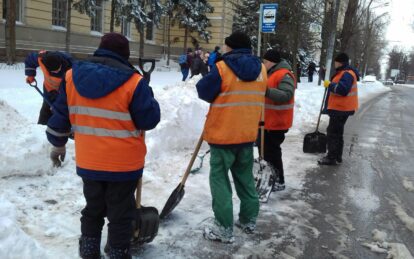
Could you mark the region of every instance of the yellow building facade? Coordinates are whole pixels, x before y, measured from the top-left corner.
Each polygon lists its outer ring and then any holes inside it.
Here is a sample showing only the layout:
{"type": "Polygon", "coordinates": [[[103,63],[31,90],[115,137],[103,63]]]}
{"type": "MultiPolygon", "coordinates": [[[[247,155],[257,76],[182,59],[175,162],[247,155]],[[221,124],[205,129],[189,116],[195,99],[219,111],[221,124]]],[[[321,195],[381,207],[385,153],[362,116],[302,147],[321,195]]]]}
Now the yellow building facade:
{"type": "MultiPolygon", "coordinates": [[[[28,52],[42,49],[51,50],[65,50],[67,7],[67,0],[16,0],[16,35],[17,53],[21,56],[28,52]]],[[[110,16],[111,0],[96,0],[98,7],[95,11],[96,17],[92,18],[80,13],[72,8],[71,17],[71,31],[70,52],[76,56],[82,56],[92,53],[98,47],[101,35],[110,31],[110,16]]],[[[214,13],[208,14],[211,24],[207,30],[211,31],[212,39],[207,43],[198,37],[198,33],[194,32],[190,35],[198,40],[201,47],[206,50],[213,50],[216,45],[222,46],[226,37],[231,34],[234,14],[234,7],[230,0],[213,0],[208,1],[214,8],[214,13]]],[[[169,21],[167,17],[163,17],[158,27],[148,24],[145,31],[144,57],[160,59],[167,52],[168,32],[169,21]]],[[[131,57],[138,57],[139,49],[139,35],[133,23],[121,23],[121,26],[116,26],[115,31],[122,33],[130,39],[131,57]]],[[[171,53],[173,57],[183,52],[185,30],[176,25],[170,28],[171,53]]],[[[1,7],[0,14],[0,49],[4,54],[5,40],[5,0],[0,0],[1,7]]],[[[188,47],[194,47],[191,42],[191,37],[188,37],[188,47]]]]}

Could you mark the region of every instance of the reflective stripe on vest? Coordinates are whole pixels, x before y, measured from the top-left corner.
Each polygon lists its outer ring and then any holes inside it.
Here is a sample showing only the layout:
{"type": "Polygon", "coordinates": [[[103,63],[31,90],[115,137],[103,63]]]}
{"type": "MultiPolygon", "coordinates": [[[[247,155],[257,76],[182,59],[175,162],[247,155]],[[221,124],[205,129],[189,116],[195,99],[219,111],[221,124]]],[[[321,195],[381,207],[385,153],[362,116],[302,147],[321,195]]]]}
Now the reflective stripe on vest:
{"type": "MultiPolygon", "coordinates": [[[[293,121],[294,105],[294,95],[288,102],[278,103],[280,102],[275,102],[268,98],[266,98],[265,113],[265,129],[270,130],[285,130],[289,129],[292,125],[293,121]]],[[[289,75],[293,79],[295,90],[296,88],[296,81],[295,77],[292,72],[287,69],[283,68],[275,71],[269,76],[268,81],[268,88],[273,88],[277,89],[285,76],[289,75]]]]}
{"type": "Polygon", "coordinates": [[[72,128],[74,132],[76,132],[87,135],[101,136],[106,137],[124,138],[133,137],[137,137],[139,136],[141,132],[137,130],[133,131],[123,130],[110,130],[102,128],[96,128],[84,126],[72,125],[72,128]]]}
{"type": "Polygon", "coordinates": [[[332,92],[329,93],[328,104],[328,110],[345,111],[356,111],[358,108],[358,94],[357,81],[357,77],[354,71],[350,70],[343,70],[336,74],[332,80],[333,83],[338,83],[341,79],[345,72],[348,72],[353,78],[353,84],[351,89],[347,96],[343,96],[332,92]]]}
{"type": "Polygon", "coordinates": [[[204,138],[208,143],[221,145],[246,143],[250,142],[254,142],[257,136],[257,126],[259,122],[262,108],[264,104],[264,97],[266,89],[266,82],[267,80],[266,71],[263,65],[260,73],[256,81],[247,82],[241,81],[227,65],[222,61],[216,63],[222,81],[221,88],[221,92],[210,106],[210,108],[205,125],[204,132],[204,138]]]}
{"type": "MultiPolygon", "coordinates": [[[[44,75],[44,85],[47,91],[49,92],[55,90],[56,92],[59,88],[62,81],[62,78],[51,76],[49,72],[46,67],[42,61],[41,54],[38,58],[38,63],[44,75]]],[[[42,52],[40,52],[40,54],[44,53],[42,52]]]]}
{"type": "Polygon", "coordinates": [[[76,163],[78,167],[90,170],[112,172],[132,172],[143,168],[145,159],[146,148],[141,131],[137,130],[129,112],[129,106],[137,86],[142,78],[139,74],[135,73],[122,85],[107,95],[96,99],[91,99],[84,97],[79,94],[73,81],[71,68],[66,74],[66,89],[70,120],[75,136],[76,163]]]}
{"type": "Polygon", "coordinates": [[[129,111],[128,113],[112,111],[107,110],[103,109],[89,107],[79,106],[69,106],[69,112],[72,114],[79,114],[92,116],[105,118],[109,119],[113,119],[129,121],[131,120],[131,117],[129,111]]]}

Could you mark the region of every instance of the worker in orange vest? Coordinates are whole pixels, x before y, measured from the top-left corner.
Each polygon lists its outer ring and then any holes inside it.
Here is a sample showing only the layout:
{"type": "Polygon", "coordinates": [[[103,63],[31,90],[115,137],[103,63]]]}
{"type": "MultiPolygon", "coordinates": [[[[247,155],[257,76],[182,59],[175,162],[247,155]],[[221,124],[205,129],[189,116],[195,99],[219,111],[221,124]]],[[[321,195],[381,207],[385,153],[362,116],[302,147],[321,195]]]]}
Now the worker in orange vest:
{"type": "MultiPolygon", "coordinates": [[[[69,70],[72,66],[73,61],[69,54],[63,52],[53,51],[45,51],[43,50],[39,52],[33,52],[28,55],[25,60],[25,67],[26,83],[32,84],[35,80],[37,66],[40,67],[44,75],[43,92],[46,98],[52,103],[54,102],[57,96],[59,88],[67,70],[69,70]]],[[[45,125],[52,114],[52,109],[44,99],[43,101],[38,120],[38,124],[45,125]]]]}
{"type": "Polygon", "coordinates": [[[323,112],[329,115],[329,124],[327,128],[327,144],[328,154],[317,162],[321,165],[336,165],[342,163],[342,158],[344,142],[343,138],[344,126],[349,116],[354,114],[358,107],[358,94],[357,81],[359,81],[359,74],[357,70],[349,65],[349,56],[345,53],[340,53],[335,58],[335,64],[336,72],[330,81],[324,81],[324,85],[328,90],[323,112]]]}
{"type": "Polygon", "coordinates": [[[249,36],[242,32],[235,32],[225,39],[225,53],[222,57],[222,61],[215,63],[210,72],[196,84],[199,98],[211,103],[204,129],[204,140],[209,143],[211,152],[210,165],[210,186],[212,197],[212,205],[215,218],[215,223],[204,230],[204,237],[209,240],[230,243],[234,242],[233,231],[233,219],[232,190],[228,173],[230,169],[234,182],[236,191],[241,203],[239,217],[235,225],[247,234],[254,233],[259,209],[259,202],[253,175],[253,144],[257,136],[259,123],[264,102],[267,77],[265,68],[257,57],[252,55],[251,42],[249,36]]]}
{"type": "Polygon", "coordinates": [[[263,58],[263,62],[267,70],[268,78],[266,95],[265,116],[264,147],[264,160],[268,162],[275,169],[276,175],[276,180],[273,187],[273,191],[280,191],[285,189],[285,184],[281,145],[285,139],[285,135],[292,125],[294,108],[294,96],[296,85],[296,80],[291,67],[285,60],[281,59],[279,51],[271,49],[266,52],[263,58]]]}
{"type": "Polygon", "coordinates": [[[49,142],[53,145],[50,156],[55,166],[60,166],[65,156],[65,147],[71,128],[74,133],[76,160],[76,171],[83,181],[83,188],[86,204],[81,213],[81,237],[79,243],[79,253],[82,258],[100,258],[100,245],[102,228],[104,224],[104,217],[108,218],[108,238],[110,258],[131,258],[130,251],[130,241],[132,237],[132,223],[135,218],[135,204],[134,193],[139,179],[143,173],[146,151],[146,147],[143,132],[154,128],[160,120],[160,109],[147,82],[134,68],[128,61],[130,55],[128,39],[118,33],[108,33],[103,36],[98,49],[91,58],[85,61],[74,62],[72,69],[67,72],[55,105],[59,112],[54,114],[48,122],[48,127],[46,131],[49,142]]]}

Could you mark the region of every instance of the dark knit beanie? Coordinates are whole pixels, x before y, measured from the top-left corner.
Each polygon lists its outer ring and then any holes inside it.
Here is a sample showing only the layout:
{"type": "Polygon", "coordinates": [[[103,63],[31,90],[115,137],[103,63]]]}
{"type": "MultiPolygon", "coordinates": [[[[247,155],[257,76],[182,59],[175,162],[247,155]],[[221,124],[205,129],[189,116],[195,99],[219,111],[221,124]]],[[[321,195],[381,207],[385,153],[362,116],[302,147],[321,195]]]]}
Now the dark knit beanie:
{"type": "Polygon", "coordinates": [[[340,53],[335,57],[334,61],[341,63],[349,63],[349,58],[347,54],[345,53],[340,53]]]}
{"type": "Polygon", "coordinates": [[[263,59],[270,61],[274,63],[279,63],[281,60],[280,53],[278,51],[271,49],[270,49],[264,54],[263,59]]]}
{"type": "Polygon", "coordinates": [[[102,36],[99,48],[105,49],[113,52],[117,54],[126,59],[129,59],[130,53],[129,46],[129,42],[127,38],[123,35],[119,33],[111,32],[112,33],[107,33],[103,36],[102,36]]]}
{"type": "Polygon", "coordinates": [[[56,52],[47,52],[43,55],[42,59],[42,63],[44,64],[48,71],[54,71],[59,69],[62,63],[62,59],[60,55],[56,52]]]}
{"type": "Polygon", "coordinates": [[[250,37],[246,34],[240,31],[238,31],[231,34],[231,35],[225,38],[225,44],[231,48],[233,49],[244,48],[251,48],[251,42],[250,37]]]}
{"type": "Polygon", "coordinates": [[[218,52],[220,50],[220,46],[216,46],[214,50],[214,51],[218,52]]]}

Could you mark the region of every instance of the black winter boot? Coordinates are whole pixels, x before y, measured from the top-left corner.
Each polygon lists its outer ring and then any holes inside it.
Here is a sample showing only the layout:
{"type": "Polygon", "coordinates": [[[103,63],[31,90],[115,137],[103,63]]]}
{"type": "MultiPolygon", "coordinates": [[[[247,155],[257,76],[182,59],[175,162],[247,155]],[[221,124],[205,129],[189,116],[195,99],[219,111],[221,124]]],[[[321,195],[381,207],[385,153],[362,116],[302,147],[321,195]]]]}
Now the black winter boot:
{"type": "Polygon", "coordinates": [[[79,240],[79,254],[82,259],[99,259],[101,258],[100,251],[100,238],[96,237],[92,237],[82,236],[79,240]]]}
{"type": "Polygon", "coordinates": [[[335,158],[331,158],[327,156],[323,157],[322,159],[318,160],[318,164],[321,165],[337,165],[337,162],[335,158]]]}
{"type": "Polygon", "coordinates": [[[123,249],[110,247],[109,254],[110,259],[131,259],[132,257],[130,253],[130,249],[128,248],[123,249]]]}

